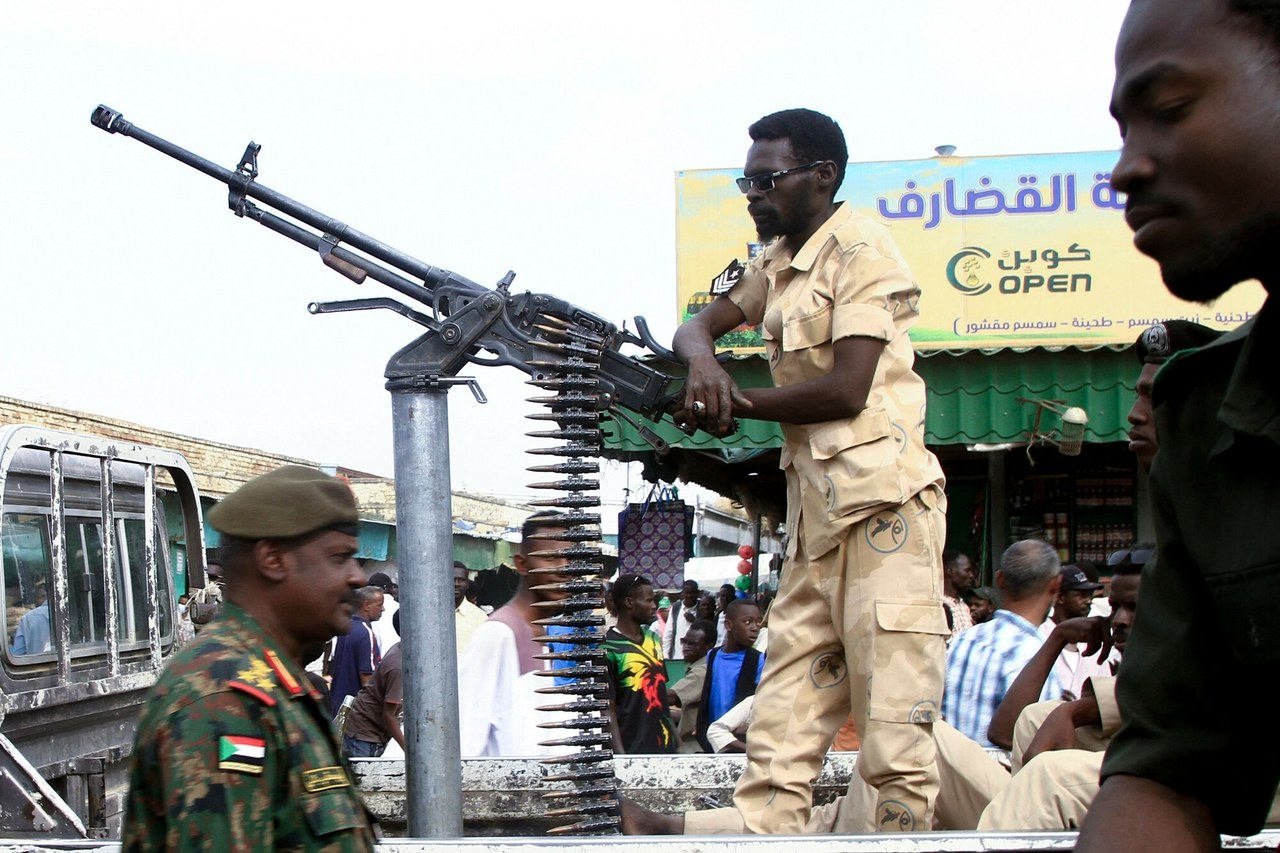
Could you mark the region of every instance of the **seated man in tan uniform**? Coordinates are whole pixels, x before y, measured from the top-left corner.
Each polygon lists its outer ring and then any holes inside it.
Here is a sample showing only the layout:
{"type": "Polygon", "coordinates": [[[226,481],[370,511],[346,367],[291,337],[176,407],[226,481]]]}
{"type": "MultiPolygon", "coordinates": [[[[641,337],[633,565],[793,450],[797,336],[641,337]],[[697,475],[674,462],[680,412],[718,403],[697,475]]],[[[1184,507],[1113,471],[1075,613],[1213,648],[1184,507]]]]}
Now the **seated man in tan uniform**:
{"type": "Polygon", "coordinates": [[[679,751],[683,753],[697,753],[702,751],[696,733],[706,672],[706,659],[716,640],[716,627],[713,621],[698,619],[693,622],[679,641],[683,657],[687,665],[685,675],[668,689],[669,699],[672,703],[672,714],[676,719],[680,741],[679,751]]]}

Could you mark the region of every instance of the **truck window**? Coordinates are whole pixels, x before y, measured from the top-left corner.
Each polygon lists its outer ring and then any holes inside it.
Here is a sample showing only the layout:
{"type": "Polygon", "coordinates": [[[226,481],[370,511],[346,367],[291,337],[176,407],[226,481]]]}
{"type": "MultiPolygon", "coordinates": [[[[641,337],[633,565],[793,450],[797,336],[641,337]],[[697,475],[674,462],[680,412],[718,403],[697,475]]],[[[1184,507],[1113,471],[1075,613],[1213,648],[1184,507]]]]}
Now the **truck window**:
{"type": "MultiPolygon", "coordinates": [[[[70,613],[73,646],[93,646],[105,642],[106,590],[103,573],[101,521],[77,521],[68,524],[68,569],[70,613]]],[[[141,519],[117,519],[114,570],[111,574],[117,593],[117,636],[122,650],[146,644],[148,640],[148,623],[145,552],[145,522],[141,519]]],[[[170,634],[170,585],[167,567],[160,565],[156,573],[160,591],[160,636],[170,634]]]]}
{"type": "MultiPolygon", "coordinates": [[[[120,591],[118,634],[121,644],[130,643],[146,644],[148,640],[148,624],[145,549],[145,524],[143,520],[130,518],[119,522],[120,530],[117,535],[117,542],[121,544],[120,550],[118,587],[120,591]]],[[[160,606],[158,615],[160,637],[170,637],[172,633],[170,602],[174,597],[169,567],[162,563],[157,566],[160,606]]],[[[156,532],[158,549],[164,525],[160,524],[156,532]]]]}
{"type": "MultiPolygon", "coordinates": [[[[109,567],[104,559],[101,461],[63,453],[63,532],[66,569],[64,605],[72,658],[103,653],[106,647],[109,590],[115,592],[117,645],[121,655],[149,652],[151,617],[147,587],[145,478],[143,466],[117,460],[110,461],[113,556],[109,567]]],[[[57,602],[49,600],[57,569],[53,561],[50,453],[26,451],[22,473],[12,471],[6,483],[2,533],[3,542],[6,649],[12,661],[34,663],[56,659],[57,602]]],[[[158,495],[151,504],[158,517],[152,520],[158,606],[154,616],[163,648],[173,642],[173,585],[163,546],[168,536],[158,495]]]]}
{"type": "Polygon", "coordinates": [[[0,552],[3,556],[4,598],[7,646],[13,656],[40,655],[50,650],[50,627],[48,589],[50,560],[46,518],[40,515],[5,513],[0,521],[0,552]]]}
{"type": "Polygon", "coordinates": [[[102,574],[102,549],[99,523],[68,520],[67,531],[67,559],[69,614],[72,647],[90,645],[99,640],[105,640],[105,589],[102,574]]]}

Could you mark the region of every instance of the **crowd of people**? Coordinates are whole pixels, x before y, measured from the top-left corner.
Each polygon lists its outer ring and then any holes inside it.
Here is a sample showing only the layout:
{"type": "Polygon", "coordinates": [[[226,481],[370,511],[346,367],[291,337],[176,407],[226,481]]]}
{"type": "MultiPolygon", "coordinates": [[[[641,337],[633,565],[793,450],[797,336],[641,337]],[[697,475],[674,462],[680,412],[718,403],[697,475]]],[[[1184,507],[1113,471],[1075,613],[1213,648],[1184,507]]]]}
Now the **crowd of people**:
{"type": "MultiPolygon", "coordinates": [[[[678,328],[672,347],[689,369],[676,423],[724,436],[741,417],[777,421],[783,430],[789,534],[779,590],[765,607],[728,589],[709,598],[693,583],[665,592],[638,574],[614,578],[604,639],[612,748],[621,753],[746,752],[731,805],[672,816],[621,799],[621,825],[627,833],[781,833],[856,831],[1081,829],[1078,850],[1215,850],[1221,833],[1254,833],[1274,814],[1280,763],[1269,740],[1242,723],[1280,659],[1275,614],[1279,557],[1264,520],[1280,465],[1280,392],[1267,348],[1274,311],[1267,303],[1248,323],[1226,335],[1176,319],[1143,331],[1130,446],[1149,475],[1157,542],[1112,553],[1105,567],[1061,564],[1057,550],[1040,540],[1014,541],[978,578],[972,556],[944,550],[945,480],[921,430],[925,396],[908,337],[922,293],[887,231],[835,200],[849,158],[842,131],[827,115],[789,109],[753,123],[741,187],[764,249],[732,287],[678,328]],[[774,382],[772,387],[739,389],[715,357],[715,339],[744,322],[761,325],[774,382]],[[815,810],[811,790],[825,753],[850,729],[861,744],[856,774],[844,798],[815,810]],[[669,684],[667,663],[681,660],[685,673],[669,684]]],[[[377,755],[390,740],[403,744],[400,654],[373,630],[394,584],[367,578],[354,561],[356,505],[346,485],[317,471],[290,466],[251,481],[208,513],[223,539],[220,613],[177,655],[156,684],[135,744],[123,848],[370,849],[372,825],[351,781],[345,757],[377,755]],[[329,682],[302,669],[334,636],[329,682]],[[343,717],[341,748],[331,728],[335,712],[343,717]]],[[[1264,0],[1133,0],[1119,36],[1112,107],[1125,143],[1109,181],[1122,194],[1137,248],[1156,260],[1171,293],[1208,302],[1250,276],[1273,287],[1271,239],[1280,221],[1280,158],[1272,158],[1280,96],[1280,9],[1264,0]]],[[[547,737],[535,687],[558,681],[555,631],[536,624],[566,591],[556,518],[534,515],[525,525],[515,596],[483,619],[464,607],[469,578],[455,567],[462,755],[543,755],[565,748],[547,737]]]]}

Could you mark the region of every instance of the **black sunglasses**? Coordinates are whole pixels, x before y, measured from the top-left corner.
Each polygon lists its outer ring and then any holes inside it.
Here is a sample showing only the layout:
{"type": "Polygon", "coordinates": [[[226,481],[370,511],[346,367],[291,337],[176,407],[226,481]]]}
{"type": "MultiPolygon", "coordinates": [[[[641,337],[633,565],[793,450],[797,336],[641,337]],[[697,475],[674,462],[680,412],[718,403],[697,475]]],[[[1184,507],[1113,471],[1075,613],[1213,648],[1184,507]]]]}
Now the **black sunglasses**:
{"type": "Polygon", "coordinates": [[[751,176],[747,176],[736,178],[735,182],[740,191],[745,194],[753,188],[762,193],[767,193],[774,189],[776,179],[792,173],[797,173],[815,168],[829,161],[815,161],[808,164],[783,170],[751,176]]]}
{"type": "Polygon", "coordinates": [[[1107,566],[1114,567],[1127,563],[1137,566],[1143,566],[1150,560],[1154,553],[1154,549],[1146,548],[1126,549],[1115,551],[1108,557],[1107,566]]]}

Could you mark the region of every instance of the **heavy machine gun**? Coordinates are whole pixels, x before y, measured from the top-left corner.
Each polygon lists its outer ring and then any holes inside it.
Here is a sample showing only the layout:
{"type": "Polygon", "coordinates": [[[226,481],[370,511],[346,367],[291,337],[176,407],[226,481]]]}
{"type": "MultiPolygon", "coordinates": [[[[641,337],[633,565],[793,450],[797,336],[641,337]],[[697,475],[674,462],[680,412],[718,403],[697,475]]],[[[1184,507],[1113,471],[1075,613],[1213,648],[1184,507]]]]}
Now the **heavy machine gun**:
{"type": "MultiPolygon", "coordinates": [[[[388,297],[309,304],[311,314],[382,308],[395,311],[431,331],[418,346],[417,361],[427,357],[443,376],[452,376],[466,363],[513,366],[539,381],[553,381],[552,375],[583,360],[594,362],[590,382],[596,409],[628,422],[660,453],[668,449],[665,441],[628,411],[658,422],[674,402],[673,377],[619,351],[626,343],[644,348],[673,363],[677,356],[654,340],[643,317],[635,317],[635,333],[553,295],[511,290],[515,272],[508,272],[493,290],[447,270],[432,266],[257,182],[260,145],[251,141],[235,170],[225,168],[138,127],[110,108],[100,104],[92,113],[91,124],[107,132],[131,137],[229,186],[229,209],[317,252],[324,264],[357,284],[370,278],[429,308],[428,314],[388,297]],[[272,208],[292,218],[287,219],[265,208],[272,208]]],[[[469,383],[479,402],[485,401],[477,385],[469,383]]]]}
{"type": "Polygon", "coordinates": [[[630,343],[674,362],[677,357],[654,341],[643,318],[635,318],[637,333],[621,330],[605,319],[550,295],[513,292],[510,272],[492,289],[423,262],[256,182],[260,147],[251,141],[236,169],[230,171],[137,127],[108,107],[98,106],[90,120],[99,129],[132,137],[228,185],[230,209],[317,252],[324,264],[358,284],[371,277],[428,309],[424,312],[389,297],[310,304],[312,314],[380,308],[392,310],[428,329],[425,333],[393,355],[384,374],[392,396],[400,586],[414,590],[401,606],[404,652],[407,760],[409,834],[423,838],[460,835],[462,810],[452,588],[440,570],[452,561],[447,389],[465,381],[480,402],[485,402],[476,382],[456,375],[465,364],[513,366],[531,376],[528,383],[553,394],[531,399],[548,410],[528,416],[556,427],[527,434],[562,443],[530,452],[559,459],[528,470],[566,476],[529,485],[556,495],[528,503],[557,509],[550,525],[532,535],[549,543],[529,555],[556,558],[556,567],[530,571],[562,578],[535,588],[555,591],[554,600],[541,601],[547,633],[537,640],[574,647],[540,656],[570,666],[537,672],[557,679],[537,692],[563,697],[540,709],[557,716],[541,727],[567,730],[570,735],[542,742],[542,746],[577,750],[548,760],[557,768],[542,781],[574,784],[545,794],[558,806],[546,812],[549,817],[576,817],[557,832],[610,833],[619,830],[620,810],[612,756],[603,637],[603,566],[596,457],[604,444],[601,421],[610,416],[628,422],[660,453],[668,446],[643,420],[659,421],[674,404],[673,377],[618,350],[630,343]]]}

